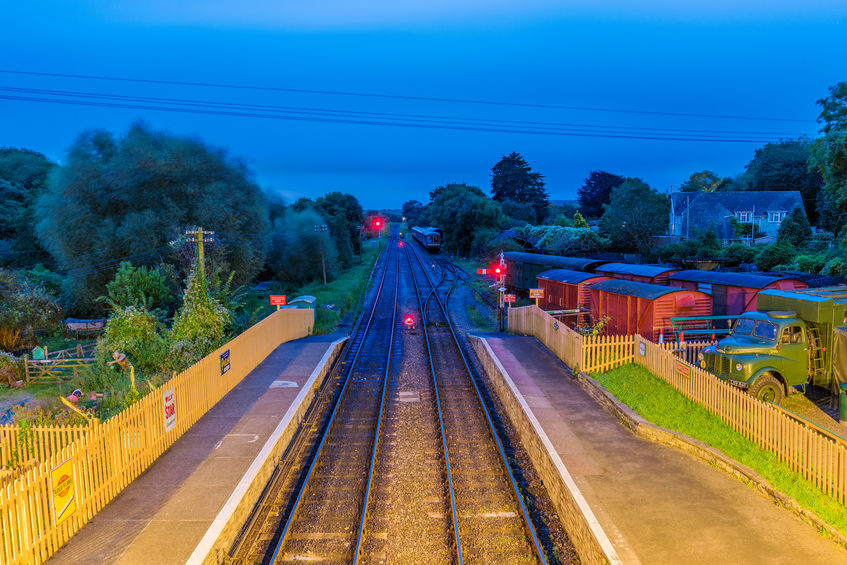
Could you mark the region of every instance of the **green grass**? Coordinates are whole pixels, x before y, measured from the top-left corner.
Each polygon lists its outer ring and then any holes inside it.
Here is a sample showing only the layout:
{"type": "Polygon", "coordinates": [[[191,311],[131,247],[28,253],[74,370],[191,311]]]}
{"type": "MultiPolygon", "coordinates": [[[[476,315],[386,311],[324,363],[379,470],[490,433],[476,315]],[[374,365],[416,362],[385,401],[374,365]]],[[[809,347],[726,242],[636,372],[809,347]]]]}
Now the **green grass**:
{"type": "Polygon", "coordinates": [[[842,532],[847,534],[847,508],[820,491],[811,483],[779,461],[774,454],[759,447],[736,432],[700,405],[688,399],[643,367],[631,364],[594,377],[606,390],[652,423],[682,433],[706,443],[720,450],[728,456],[753,469],[780,491],[795,499],[803,507],[813,511],[822,519],[842,532]]]}
{"type": "Polygon", "coordinates": [[[290,294],[293,297],[305,294],[316,296],[316,317],[314,333],[319,334],[330,333],[335,330],[343,317],[350,312],[355,316],[361,311],[364,289],[378,254],[379,248],[368,246],[363,249],[361,263],[356,265],[345,271],[336,279],[326,285],[319,283],[311,283],[290,294]],[[335,305],[339,311],[327,309],[326,305],[335,305]]]}

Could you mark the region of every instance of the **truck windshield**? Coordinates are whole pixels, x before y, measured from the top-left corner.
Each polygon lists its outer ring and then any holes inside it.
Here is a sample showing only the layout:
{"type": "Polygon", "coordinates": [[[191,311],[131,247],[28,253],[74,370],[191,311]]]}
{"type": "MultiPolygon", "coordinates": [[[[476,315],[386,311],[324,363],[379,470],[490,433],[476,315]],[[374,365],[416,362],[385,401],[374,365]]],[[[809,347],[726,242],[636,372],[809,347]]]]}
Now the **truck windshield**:
{"type": "Polygon", "coordinates": [[[753,319],[741,317],[737,319],[733,328],[733,333],[743,335],[750,335],[752,332],[755,323],[753,319]]]}
{"type": "Polygon", "coordinates": [[[775,340],[777,336],[777,327],[775,324],[768,322],[761,321],[756,323],[754,331],[755,336],[769,340],[775,340]]]}

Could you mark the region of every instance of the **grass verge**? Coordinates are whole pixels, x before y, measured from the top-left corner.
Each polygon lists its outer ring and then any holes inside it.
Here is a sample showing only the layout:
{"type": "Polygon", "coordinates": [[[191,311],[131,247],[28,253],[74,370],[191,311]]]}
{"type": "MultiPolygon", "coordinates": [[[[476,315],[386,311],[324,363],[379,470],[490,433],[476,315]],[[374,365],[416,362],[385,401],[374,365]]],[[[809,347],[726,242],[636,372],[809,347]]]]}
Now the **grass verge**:
{"type": "Polygon", "coordinates": [[[847,508],[820,491],[811,483],[779,461],[774,454],[761,448],[735,431],[700,405],[688,399],[669,385],[639,365],[630,364],[594,377],[605,389],[653,424],[682,433],[706,443],[754,470],[778,490],[793,498],[802,506],[812,511],[825,521],[847,535],[847,508]]]}

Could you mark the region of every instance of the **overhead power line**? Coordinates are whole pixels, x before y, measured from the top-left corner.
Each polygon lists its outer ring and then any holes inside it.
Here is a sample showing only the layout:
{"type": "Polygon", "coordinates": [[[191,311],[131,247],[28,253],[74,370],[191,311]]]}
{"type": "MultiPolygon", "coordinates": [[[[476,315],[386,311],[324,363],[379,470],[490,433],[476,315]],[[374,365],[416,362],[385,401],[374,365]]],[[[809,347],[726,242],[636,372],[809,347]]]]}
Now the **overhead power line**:
{"type": "Polygon", "coordinates": [[[312,113],[274,113],[241,111],[204,107],[200,104],[188,106],[176,106],[164,104],[137,103],[83,99],[79,98],[43,97],[20,95],[0,95],[0,100],[4,100],[84,106],[223,116],[281,120],[383,126],[446,130],[575,137],[673,141],[688,141],[738,143],[766,143],[778,139],[751,136],[734,138],[727,135],[720,137],[701,134],[697,137],[680,135],[663,135],[659,133],[651,135],[620,132],[596,131],[581,129],[495,126],[491,125],[469,125],[463,122],[443,123],[418,119],[408,120],[387,118],[371,119],[354,117],[324,116],[312,113]]]}
{"type": "Polygon", "coordinates": [[[738,120],[782,122],[804,123],[808,125],[813,121],[800,119],[759,116],[751,116],[682,112],[673,112],[567,105],[514,102],[490,100],[443,97],[433,97],[365,92],[261,86],[227,83],[217,83],[190,81],[181,81],[98,75],[91,75],[64,73],[54,73],[0,69],[0,73],[6,74],[119,82],[214,88],[222,88],[258,91],[329,95],[338,96],[432,102],[547,109],[661,116],[704,118],[738,120]]]}
{"type": "Polygon", "coordinates": [[[67,97],[75,99],[84,99],[88,98],[113,101],[125,101],[160,104],[171,104],[222,109],[255,110],[295,114],[387,119],[404,119],[437,123],[447,123],[497,125],[504,125],[510,127],[528,127],[546,129],[548,125],[554,128],[583,128],[621,132],[666,132],[697,135],[710,134],[795,136],[803,135],[796,132],[725,130],[644,127],[543,121],[514,120],[419,114],[355,111],[322,108],[238,103],[204,100],[121,95],[92,92],[0,86],[0,91],[17,93],[67,97]]]}

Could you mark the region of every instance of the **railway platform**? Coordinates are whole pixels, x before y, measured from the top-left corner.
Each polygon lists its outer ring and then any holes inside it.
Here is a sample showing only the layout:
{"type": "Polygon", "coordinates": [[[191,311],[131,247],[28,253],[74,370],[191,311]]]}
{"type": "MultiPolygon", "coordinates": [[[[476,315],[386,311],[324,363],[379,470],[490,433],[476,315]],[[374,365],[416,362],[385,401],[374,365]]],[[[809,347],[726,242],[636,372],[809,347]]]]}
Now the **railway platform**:
{"type": "Polygon", "coordinates": [[[185,564],[220,516],[244,488],[245,479],[255,470],[258,462],[301,404],[307,404],[311,399],[307,389],[340,350],[340,335],[311,336],[282,344],[189,430],[178,441],[76,534],[48,562],[52,564],[78,563],[185,564]]]}
{"type": "Polygon", "coordinates": [[[847,553],[789,512],[727,474],[675,449],[640,438],[619,423],[581,388],[567,367],[535,338],[502,334],[480,334],[480,341],[488,344],[488,348],[474,346],[483,356],[492,355],[507,374],[533,417],[543,430],[623,563],[666,564],[691,563],[847,563],[847,553]]]}

